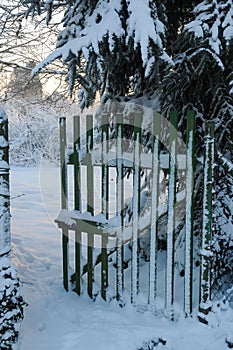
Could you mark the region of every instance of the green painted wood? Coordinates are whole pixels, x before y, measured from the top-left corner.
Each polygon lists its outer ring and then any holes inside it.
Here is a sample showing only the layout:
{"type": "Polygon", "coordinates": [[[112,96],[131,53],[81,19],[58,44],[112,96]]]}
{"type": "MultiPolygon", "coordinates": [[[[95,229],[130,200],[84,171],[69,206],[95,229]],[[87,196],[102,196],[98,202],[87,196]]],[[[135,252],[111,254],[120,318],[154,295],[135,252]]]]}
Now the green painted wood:
{"type": "MultiPolygon", "coordinates": [[[[94,221],[94,166],[92,162],[93,138],[93,116],[87,116],[86,126],[87,130],[86,157],[81,162],[79,156],[80,124],[79,117],[74,117],[74,152],[69,162],[74,164],[74,210],[81,210],[81,173],[80,168],[83,163],[87,168],[87,193],[88,211],[93,215],[93,220],[74,219],[75,223],[69,225],[61,220],[56,221],[62,229],[63,267],[63,280],[64,286],[68,291],[68,246],[69,240],[68,235],[70,229],[75,231],[75,273],[72,277],[75,282],[76,293],[81,294],[81,277],[83,272],[81,268],[81,232],[87,232],[88,241],[87,254],[87,263],[84,268],[87,273],[87,291],[90,297],[93,298],[94,267],[97,263],[93,261],[94,235],[101,235],[101,253],[98,260],[101,265],[101,294],[103,299],[107,300],[108,276],[108,251],[107,247],[108,233],[100,223],[94,221]]],[[[123,151],[123,116],[118,114],[116,118],[117,131],[116,148],[116,163],[108,165],[106,160],[109,154],[108,145],[100,151],[100,160],[97,166],[101,166],[102,172],[102,212],[108,220],[109,178],[109,166],[117,167],[117,211],[119,219],[119,228],[116,233],[117,237],[116,255],[117,259],[116,286],[116,298],[122,302],[124,285],[124,272],[123,268],[124,254],[123,223],[122,210],[124,206],[124,195],[123,164],[121,160],[124,156],[123,151]]],[[[178,114],[174,110],[170,117],[169,169],[168,202],[168,219],[167,256],[165,302],[166,309],[172,318],[173,314],[174,290],[174,243],[175,221],[176,191],[176,174],[177,168],[184,169],[182,164],[177,165],[177,128],[178,114]]],[[[159,173],[162,168],[158,161],[160,157],[159,148],[159,141],[161,126],[161,119],[155,115],[153,128],[152,157],[148,169],[152,169],[152,200],[150,248],[150,262],[148,303],[153,304],[156,298],[157,276],[158,205],[159,191],[159,173]]],[[[134,192],[133,197],[137,198],[133,205],[133,225],[131,287],[131,301],[136,305],[136,298],[139,288],[139,236],[140,198],[140,171],[141,165],[140,161],[141,143],[141,114],[135,114],[135,125],[134,142],[140,144],[139,148],[135,147],[132,156],[134,171],[134,192]]],[[[192,280],[193,220],[192,216],[193,208],[193,192],[186,198],[186,229],[186,235],[185,268],[185,296],[184,307],[186,314],[190,314],[192,310],[192,280]]],[[[67,209],[67,170],[65,162],[66,145],[65,120],[61,117],[60,126],[61,152],[61,177],[62,183],[61,187],[62,209],[67,209]]],[[[188,111],[187,116],[187,138],[186,142],[189,154],[192,154],[190,162],[186,161],[186,184],[191,181],[193,185],[193,177],[194,159],[193,155],[194,125],[195,120],[193,111],[188,111]]],[[[108,118],[105,114],[102,119],[102,145],[108,138],[108,118]]],[[[205,256],[202,256],[202,278],[210,277],[210,272],[205,263],[205,256]]],[[[206,200],[208,210],[205,211],[209,227],[211,209],[209,191],[207,191],[206,200]]],[[[162,160],[164,168],[168,168],[166,160],[162,160]]],[[[203,234],[203,241],[207,242],[207,236],[203,234]]],[[[205,156],[210,159],[209,150],[205,156]]],[[[200,301],[204,298],[200,291],[200,301]]],[[[207,129],[212,129],[207,124],[207,129]]],[[[125,157],[127,162],[130,158],[125,157]]],[[[211,152],[213,156],[213,147],[211,152]]]]}
{"type": "MultiPolygon", "coordinates": [[[[94,215],[94,170],[92,165],[92,161],[91,152],[93,148],[93,115],[87,115],[86,120],[86,149],[87,171],[87,211],[94,215]]],[[[87,263],[88,267],[87,290],[88,294],[92,299],[93,295],[94,270],[93,265],[93,255],[94,239],[94,235],[87,231],[87,263]]]]}
{"type": "Polygon", "coordinates": [[[124,276],[123,265],[124,257],[123,234],[123,215],[122,211],[124,203],[124,197],[123,193],[124,189],[123,184],[123,168],[122,164],[123,152],[123,118],[122,114],[116,114],[116,154],[117,162],[116,169],[117,173],[116,194],[116,200],[118,221],[117,236],[117,244],[116,258],[117,262],[116,277],[116,294],[117,300],[122,301],[123,296],[124,282],[124,276]]]}
{"type": "MultiPolygon", "coordinates": [[[[109,134],[109,124],[108,115],[102,115],[102,120],[101,141],[102,145],[101,150],[102,148],[102,212],[107,220],[109,217],[109,207],[108,203],[109,199],[109,168],[106,162],[108,150],[109,134]]],[[[107,296],[106,296],[108,285],[108,258],[107,245],[108,241],[107,237],[103,234],[101,244],[101,294],[103,299],[106,300],[107,296]]]]}
{"type": "Polygon", "coordinates": [[[68,209],[67,200],[68,200],[67,195],[68,191],[67,190],[67,174],[66,155],[66,118],[62,116],[59,120],[60,126],[60,161],[61,181],[61,208],[64,209],[68,209]]]}
{"type": "Polygon", "coordinates": [[[184,283],[184,310],[186,315],[190,315],[192,313],[193,299],[193,213],[194,197],[193,193],[194,185],[194,179],[195,161],[194,156],[195,124],[195,112],[191,110],[187,112],[187,120],[186,143],[187,154],[186,159],[186,202],[185,231],[185,262],[184,266],[185,270],[184,283]]]}
{"type": "Polygon", "coordinates": [[[158,248],[158,222],[159,214],[158,216],[159,194],[159,180],[160,168],[159,159],[160,143],[161,121],[161,115],[155,112],[153,118],[153,124],[152,147],[152,176],[151,211],[151,221],[150,244],[150,257],[149,280],[149,291],[148,304],[154,304],[157,293],[157,270],[158,248]]]}
{"type": "Polygon", "coordinates": [[[91,115],[87,115],[86,120],[86,151],[87,181],[87,211],[94,215],[94,170],[92,164],[92,158],[91,154],[93,147],[93,116],[91,115]]]}
{"type": "MultiPolygon", "coordinates": [[[[67,185],[67,176],[66,153],[66,120],[63,116],[59,119],[60,131],[60,160],[61,182],[61,208],[64,209],[68,209],[68,204],[67,192],[68,194],[67,185]]],[[[69,265],[68,256],[68,248],[69,240],[68,236],[69,232],[67,228],[63,228],[62,231],[62,241],[63,263],[63,282],[64,288],[68,291],[69,282],[68,263],[69,265]]]]}
{"type": "Polygon", "coordinates": [[[110,209],[108,208],[109,194],[109,168],[107,163],[106,162],[108,152],[109,148],[108,141],[109,143],[109,119],[108,121],[109,116],[107,115],[103,115],[102,118],[101,140],[101,155],[102,175],[102,212],[105,216],[107,220],[109,215],[108,210],[110,209]]]}
{"type": "Polygon", "coordinates": [[[205,125],[205,142],[204,165],[203,204],[203,222],[201,242],[201,258],[200,281],[200,310],[208,309],[211,298],[211,288],[210,284],[211,280],[210,259],[211,253],[212,229],[212,201],[213,179],[214,171],[213,173],[214,161],[214,121],[208,121],[205,125]]]}
{"type": "Polygon", "coordinates": [[[168,214],[167,237],[167,256],[166,279],[166,283],[165,304],[167,315],[173,320],[173,313],[174,291],[174,249],[175,217],[176,188],[176,182],[177,150],[177,136],[178,114],[175,110],[170,113],[170,130],[169,153],[169,172],[168,195],[168,214]]]}
{"type": "Polygon", "coordinates": [[[75,232],[75,291],[79,296],[81,293],[81,246],[82,248],[81,241],[81,232],[77,230],[75,232]]]}
{"type": "MultiPolygon", "coordinates": [[[[141,161],[141,168],[146,170],[147,169],[151,169],[152,159],[152,153],[145,153],[141,161]]],[[[124,157],[122,161],[123,163],[123,167],[128,168],[132,167],[133,161],[133,152],[124,152],[124,157]]],[[[165,170],[169,170],[169,154],[161,153],[159,159],[160,164],[160,168],[165,170]]],[[[99,149],[92,150],[92,154],[94,161],[93,166],[97,166],[102,167],[102,163],[101,152],[103,152],[99,149]]],[[[114,149],[114,151],[110,149],[108,153],[108,156],[107,160],[109,168],[111,167],[116,168],[117,164],[116,163],[116,154],[114,149]]],[[[180,170],[186,170],[186,159],[185,154],[177,154],[177,168],[180,170]]],[[[68,160],[67,165],[75,163],[73,162],[74,154],[72,153],[67,156],[68,160]]],[[[81,161],[81,165],[87,166],[87,161],[85,157],[81,161]]]]}
{"type": "Polygon", "coordinates": [[[104,235],[101,238],[101,295],[104,300],[107,300],[108,278],[108,253],[107,249],[108,237],[104,235]]]}
{"type": "MultiPolygon", "coordinates": [[[[74,152],[73,154],[74,174],[74,210],[81,210],[81,177],[80,154],[80,116],[74,116],[73,121],[73,148],[74,152]]],[[[75,290],[78,295],[82,294],[81,293],[81,260],[81,233],[78,229],[75,232],[75,290]]]]}
{"type": "Polygon", "coordinates": [[[134,155],[133,168],[133,191],[132,224],[132,257],[131,280],[131,302],[136,305],[137,301],[137,297],[139,290],[139,229],[140,207],[140,180],[141,180],[140,176],[141,166],[140,168],[141,148],[141,140],[142,134],[141,130],[142,120],[142,113],[135,113],[134,118],[134,144],[133,151],[134,155]]]}
{"type": "Polygon", "coordinates": [[[69,236],[69,232],[67,228],[64,228],[62,231],[62,243],[63,261],[63,284],[66,291],[68,291],[69,287],[69,273],[68,269],[69,261],[69,236]]]}
{"type": "Polygon", "coordinates": [[[74,151],[73,154],[74,174],[74,209],[76,210],[80,210],[81,212],[81,175],[80,158],[80,154],[79,156],[80,150],[80,116],[74,116],[73,121],[73,139],[74,137],[73,143],[73,147],[74,151]]]}
{"type": "Polygon", "coordinates": [[[87,291],[90,298],[93,298],[93,288],[94,276],[93,257],[94,238],[94,234],[87,232],[87,264],[88,268],[87,285],[87,291]]]}

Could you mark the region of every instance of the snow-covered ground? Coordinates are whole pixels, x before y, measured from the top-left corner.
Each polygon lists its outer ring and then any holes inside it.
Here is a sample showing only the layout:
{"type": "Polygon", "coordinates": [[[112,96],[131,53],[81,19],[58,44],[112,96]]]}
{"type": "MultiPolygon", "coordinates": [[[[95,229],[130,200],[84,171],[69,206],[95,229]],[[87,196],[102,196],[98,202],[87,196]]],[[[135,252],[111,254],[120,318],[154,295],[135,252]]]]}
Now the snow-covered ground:
{"type": "Polygon", "coordinates": [[[85,296],[79,297],[73,292],[65,293],[62,284],[61,247],[61,236],[53,221],[59,210],[59,170],[55,167],[39,168],[12,168],[11,173],[11,197],[13,259],[20,278],[23,283],[23,293],[28,306],[25,310],[25,317],[22,327],[21,350],[135,350],[141,347],[144,341],[154,338],[161,338],[166,340],[166,345],[159,344],[158,349],[219,350],[228,349],[224,339],[233,337],[233,310],[228,306],[216,308],[216,312],[213,316],[209,327],[199,323],[196,318],[190,319],[181,318],[176,322],[170,322],[164,318],[155,317],[151,312],[138,312],[129,304],[122,309],[114,302],[106,303],[98,299],[93,302],[85,296]]]}

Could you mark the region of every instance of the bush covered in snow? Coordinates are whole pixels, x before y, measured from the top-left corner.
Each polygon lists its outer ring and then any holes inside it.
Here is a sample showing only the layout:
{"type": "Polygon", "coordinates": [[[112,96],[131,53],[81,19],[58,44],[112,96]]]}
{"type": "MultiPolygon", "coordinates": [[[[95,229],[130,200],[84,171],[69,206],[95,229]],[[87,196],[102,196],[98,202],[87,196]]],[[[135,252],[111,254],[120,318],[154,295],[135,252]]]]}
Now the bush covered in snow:
{"type": "Polygon", "coordinates": [[[20,285],[19,281],[16,276],[15,270],[12,266],[9,258],[1,258],[0,263],[0,324],[1,350],[9,350],[16,349],[16,343],[18,340],[20,325],[23,318],[24,311],[23,310],[25,303],[20,293],[20,285]]]}
{"type": "MultiPolygon", "coordinates": [[[[10,164],[16,166],[39,166],[42,157],[51,162],[59,163],[59,131],[58,126],[59,112],[54,108],[41,102],[33,103],[33,101],[26,101],[23,99],[19,99],[9,103],[5,104],[4,108],[5,108],[9,118],[9,129],[10,151],[10,164]]],[[[72,115],[72,111],[68,115],[72,115]]]]}

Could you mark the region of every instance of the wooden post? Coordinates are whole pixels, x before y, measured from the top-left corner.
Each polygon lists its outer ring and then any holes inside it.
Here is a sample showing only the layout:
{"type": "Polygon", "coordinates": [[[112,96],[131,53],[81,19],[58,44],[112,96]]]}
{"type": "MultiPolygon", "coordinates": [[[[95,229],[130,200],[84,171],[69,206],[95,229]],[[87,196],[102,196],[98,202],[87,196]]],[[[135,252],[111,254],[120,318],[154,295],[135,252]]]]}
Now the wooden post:
{"type": "MultiPolygon", "coordinates": [[[[87,172],[87,211],[94,215],[94,178],[92,162],[91,152],[93,148],[93,115],[87,115],[86,124],[86,150],[87,172]]],[[[88,235],[87,259],[88,273],[88,281],[87,288],[88,294],[92,299],[93,295],[93,286],[94,276],[93,257],[94,235],[91,233],[87,233],[88,235]]]]}
{"type": "MultiPolygon", "coordinates": [[[[73,135],[74,141],[73,139],[74,159],[74,209],[81,211],[81,178],[80,155],[80,116],[74,116],[73,121],[73,135]]],[[[78,229],[75,232],[75,290],[78,295],[82,294],[81,293],[81,233],[78,229]]]]}
{"type": "MultiPolygon", "coordinates": [[[[108,115],[103,115],[102,118],[101,143],[102,141],[102,212],[108,220],[110,214],[108,213],[109,209],[108,203],[109,199],[109,170],[108,165],[106,162],[108,150],[109,132],[109,124],[108,115]]],[[[101,294],[103,299],[106,300],[106,293],[108,286],[108,263],[107,244],[108,240],[106,235],[102,235],[101,250],[101,294]]]]}
{"type": "Polygon", "coordinates": [[[140,167],[141,145],[141,135],[142,113],[135,113],[134,118],[134,146],[133,163],[134,161],[133,168],[133,205],[132,212],[133,210],[132,219],[132,266],[131,273],[132,271],[131,282],[131,301],[135,306],[137,302],[137,297],[139,290],[139,229],[140,207],[140,167]]]}
{"type": "Polygon", "coordinates": [[[174,316],[173,304],[174,300],[174,244],[175,222],[175,213],[176,191],[176,178],[177,156],[177,134],[178,114],[175,110],[170,113],[170,132],[169,155],[169,173],[168,196],[168,215],[167,238],[167,257],[166,280],[166,300],[165,305],[167,314],[172,320],[174,316]]]}
{"type": "Polygon", "coordinates": [[[0,231],[1,229],[0,236],[0,259],[4,256],[10,257],[9,256],[11,250],[10,237],[10,203],[9,180],[9,154],[8,131],[8,119],[6,114],[4,110],[0,107],[0,141],[1,139],[0,148],[0,186],[1,190],[0,195],[1,200],[0,213],[1,224],[0,231]]]}
{"type": "Polygon", "coordinates": [[[116,290],[116,294],[117,300],[122,301],[123,295],[124,282],[123,267],[124,254],[123,239],[123,208],[124,198],[123,193],[124,189],[123,184],[123,166],[122,162],[123,152],[123,118],[122,114],[117,114],[116,117],[117,134],[116,145],[117,151],[116,149],[117,175],[116,192],[117,209],[116,207],[118,219],[117,238],[117,252],[116,250],[117,258],[117,267],[116,290]]]}
{"type": "MultiPolygon", "coordinates": [[[[66,153],[66,118],[64,117],[60,117],[59,121],[60,125],[60,160],[61,182],[61,208],[67,210],[68,208],[68,200],[67,196],[68,192],[67,187],[67,176],[66,153]]],[[[63,262],[63,280],[64,288],[68,291],[69,282],[69,278],[68,267],[69,261],[68,257],[69,251],[68,253],[69,244],[68,229],[63,227],[62,232],[62,240],[63,262]]]]}
{"type": "Polygon", "coordinates": [[[210,121],[205,123],[205,142],[204,165],[204,179],[203,208],[203,217],[202,230],[201,245],[201,249],[200,256],[201,254],[200,285],[200,310],[203,314],[207,314],[211,307],[211,294],[210,277],[211,279],[210,261],[212,253],[211,251],[212,229],[212,200],[213,178],[214,152],[214,121],[210,121]]]}
{"type": "Polygon", "coordinates": [[[94,215],[94,176],[92,162],[91,152],[93,148],[93,116],[91,115],[87,115],[86,124],[86,153],[87,173],[87,211],[94,215]]]}
{"type": "Polygon", "coordinates": [[[195,120],[195,115],[194,111],[189,110],[187,114],[187,123],[186,146],[187,151],[186,160],[186,205],[185,228],[185,265],[184,296],[184,310],[187,316],[192,313],[193,295],[192,291],[193,281],[193,204],[194,182],[194,142],[195,120]]]}
{"type": "Polygon", "coordinates": [[[74,167],[74,209],[77,210],[81,211],[81,177],[80,156],[80,116],[74,116],[73,121],[73,139],[74,137],[73,143],[73,147],[74,151],[73,155],[74,167]]]}
{"type": "Polygon", "coordinates": [[[158,242],[158,214],[159,192],[159,172],[160,168],[159,163],[160,135],[161,127],[161,115],[158,113],[154,113],[153,125],[152,146],[152,191],[151,196],[152,200],[151,205],[151,221],[150,244],[150,257],[149,280],[149,294],[148,303],[152,305],[154,304],[157,292],[157,264],[158,242]]]}

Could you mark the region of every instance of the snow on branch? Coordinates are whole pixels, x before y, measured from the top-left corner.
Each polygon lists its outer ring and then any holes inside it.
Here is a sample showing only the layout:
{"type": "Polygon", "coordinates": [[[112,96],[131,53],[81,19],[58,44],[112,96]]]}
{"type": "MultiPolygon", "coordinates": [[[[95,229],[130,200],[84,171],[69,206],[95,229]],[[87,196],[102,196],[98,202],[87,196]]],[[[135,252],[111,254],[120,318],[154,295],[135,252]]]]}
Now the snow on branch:
{"type": "Polygon", "coordinates": [[[140,0],[142,1],[134,0],[130,0],[129,3],[128,8],[130,15],[127,21],[127,30],[126,43],[128,43],[133,36],[134,40],[134,48],[136,49],[137,45],[140,44],[142,59],[145,66],[150,58],[149,52],[150,42],[151,40],[158,48],[161,53],[162,58],[170,63],[172,62],[168,55],[164,52],[163,47],[163,39],[161,38],[165,36],[165,28],[163,23],[159,19],[157,13],[154,13],[154,19],[151,15],[151,9],[148,0],[140,0]]]}
{"type": "Polygon", "coordinates": [[[165,36],[165,29],[164,25],[159,19],[157,14],[155,4],[152,10],[148,0],[128,0],[128,18],[123,26],[123,6],[121,1],[113,0],[108,2],[99,0],[95,8],[91,10],[83,4],[76,3],[65,12],[64,21],[65,29],[58,35],[57,49],[52,53],[33,70],[33,76],[37,73],[44,67],[60,57],[64,63],[68,62],[73,54],[79,61],[83,56],[87,62],[89,55],[95,53],[99,59],[101,59],[100,50],[101,45],[107,41],[108,45],[107,49],[111,52],[117,49],[117,39],[119,39],[127,45],[132,38],[134,42],[134,50],[140,45],[142,61],[147,70],[150,70],[147,64],[151,65],[155,61],[151,60],[152,55],[151,46],[157,47],[159,53],[159,57],[170,64],[172,63],[170,57],[165,53],[163,40],[165,36]]]}
{"type": "Polygon", "coordinates": [[[213,51],[218,55],[224,47],[229,46],[233,38],[233,4],[232,0],[224,1],[226,0],[215,1],[203,0],[194,10],[195,15],[196,13],[196,18],[185,26],[184,29],[186,31],[193,32],[196,38],[208,38],[208,44],[213,51]]]}

